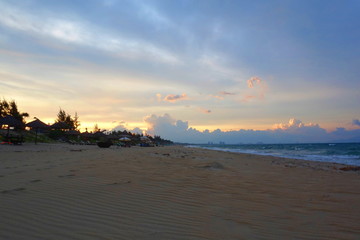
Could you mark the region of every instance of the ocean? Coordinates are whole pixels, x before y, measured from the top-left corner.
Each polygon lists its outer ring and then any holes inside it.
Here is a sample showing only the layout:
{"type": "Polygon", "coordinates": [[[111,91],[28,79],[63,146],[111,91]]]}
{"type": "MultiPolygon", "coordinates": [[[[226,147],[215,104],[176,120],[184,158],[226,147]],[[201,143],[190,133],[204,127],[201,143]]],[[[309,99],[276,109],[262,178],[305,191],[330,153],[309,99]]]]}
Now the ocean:
{"type": "Polygon", "coordinates": [[[189,147],[193,147],[217,150],[230,152],[247,153],[261,155],[268,155],[272,156],[304,160],[324,162],[337,163],[349,165],[360,166],[360,143],[324,143],[316,144],[313,143],[309,144],[243,144],[239,145],[221,144],[199,144],[189,145],[189,147]]]}

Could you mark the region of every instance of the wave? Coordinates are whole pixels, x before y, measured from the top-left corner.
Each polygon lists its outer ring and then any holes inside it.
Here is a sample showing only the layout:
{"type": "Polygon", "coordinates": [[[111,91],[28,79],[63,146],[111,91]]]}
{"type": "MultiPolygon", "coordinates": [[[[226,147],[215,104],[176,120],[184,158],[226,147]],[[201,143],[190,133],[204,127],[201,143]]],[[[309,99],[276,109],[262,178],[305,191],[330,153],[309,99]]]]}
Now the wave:
{"type": "Polygon", "coordinates": [[[348,165],[360,166],[360,143],[348,143],[346,144],[271,144],[227,145],[190,145],[187,147],[192,147],[208,149],[221,151],[252,154],[287,158],[304,160],[345,164],[348,165]]]}

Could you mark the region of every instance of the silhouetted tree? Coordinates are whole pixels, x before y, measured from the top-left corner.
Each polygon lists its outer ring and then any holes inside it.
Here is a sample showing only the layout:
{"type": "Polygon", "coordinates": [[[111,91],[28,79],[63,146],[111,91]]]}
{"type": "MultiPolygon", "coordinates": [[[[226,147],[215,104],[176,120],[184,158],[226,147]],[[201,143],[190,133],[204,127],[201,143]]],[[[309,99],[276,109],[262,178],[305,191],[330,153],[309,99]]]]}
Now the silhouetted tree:
{"type": "Polygon", "coordinates": [[[100,131],[100,127],[99,129],[98,124],[95,124],[94,127],[93,132],[95,133],[100,131]]]}
{"type": "Polygon", "coordinates": [[[76,111],[75,114],[73,121],[74,121],[74,129],[77,130],[78,130],[79,126],[81,125],[79,119],[79,117],[76,111]]]}
{"type": "Polygon", "coordinates": [[[22,122],[25,123],[25,118],[30,116],[29,115],[29,114],[25,112],[21,113],[18,110],[18,108],[16,102],[13,100],[9,102],[4,99],[2,100],[0,100],[0,115],[1,117],[5,117],[6,115],[10,115],[22,122]]]}
{"type": "Polygon", "coordinates": [[[79,118],[76,111],[75,116],[73,119],[70,114],[67,114],[64,110],[60,108],[59,113],[58,112],[56,122],[63,122],[67,124],[70,128],[70,129],[75,130],[80,126],[80,121],[79,123],[78,118],[79,118]]]}

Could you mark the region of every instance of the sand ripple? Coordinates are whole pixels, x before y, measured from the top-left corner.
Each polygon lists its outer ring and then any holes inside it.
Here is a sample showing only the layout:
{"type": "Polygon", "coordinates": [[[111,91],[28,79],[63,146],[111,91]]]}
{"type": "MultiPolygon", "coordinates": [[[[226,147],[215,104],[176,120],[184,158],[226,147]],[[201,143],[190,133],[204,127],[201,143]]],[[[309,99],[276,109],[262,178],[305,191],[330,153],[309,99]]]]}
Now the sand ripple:
{"type": "Polygon", "coordinates": [[[296,167],[290,169],[263,157],[254,160],[242,155],[176,147],[157,148],[103,149],[87,147],[78,151],[72,151],[67,147],[52,147],[51,151],[45,148],[38,152],[25,150],[21,152],[4,151],[1,156],[0,201],[1,206],[0,239],[331,239],[356,239],[360,234],[359,178],[357,174],[315,170],[310,168],[296,167]]]}

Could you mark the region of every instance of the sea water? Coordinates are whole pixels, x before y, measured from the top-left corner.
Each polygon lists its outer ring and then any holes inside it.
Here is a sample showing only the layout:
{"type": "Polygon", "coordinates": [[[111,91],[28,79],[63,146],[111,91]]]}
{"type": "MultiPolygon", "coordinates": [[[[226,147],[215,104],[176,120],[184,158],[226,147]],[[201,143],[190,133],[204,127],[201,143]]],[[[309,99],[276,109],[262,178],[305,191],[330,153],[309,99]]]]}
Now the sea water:
{"type": "Polygon", "coordinates": [[[360,166],[360,143],[324,143],[316,144],[313,143],[309,144],[242,144],[238,145],[218,144],[203,144],[191,145],[188,147],[194,147],[217,150],[230,152],[247,153],[261,155],[268,155],[272,156],[304,160],[326,162],[337,163],[349,165],[360,166]]]}

